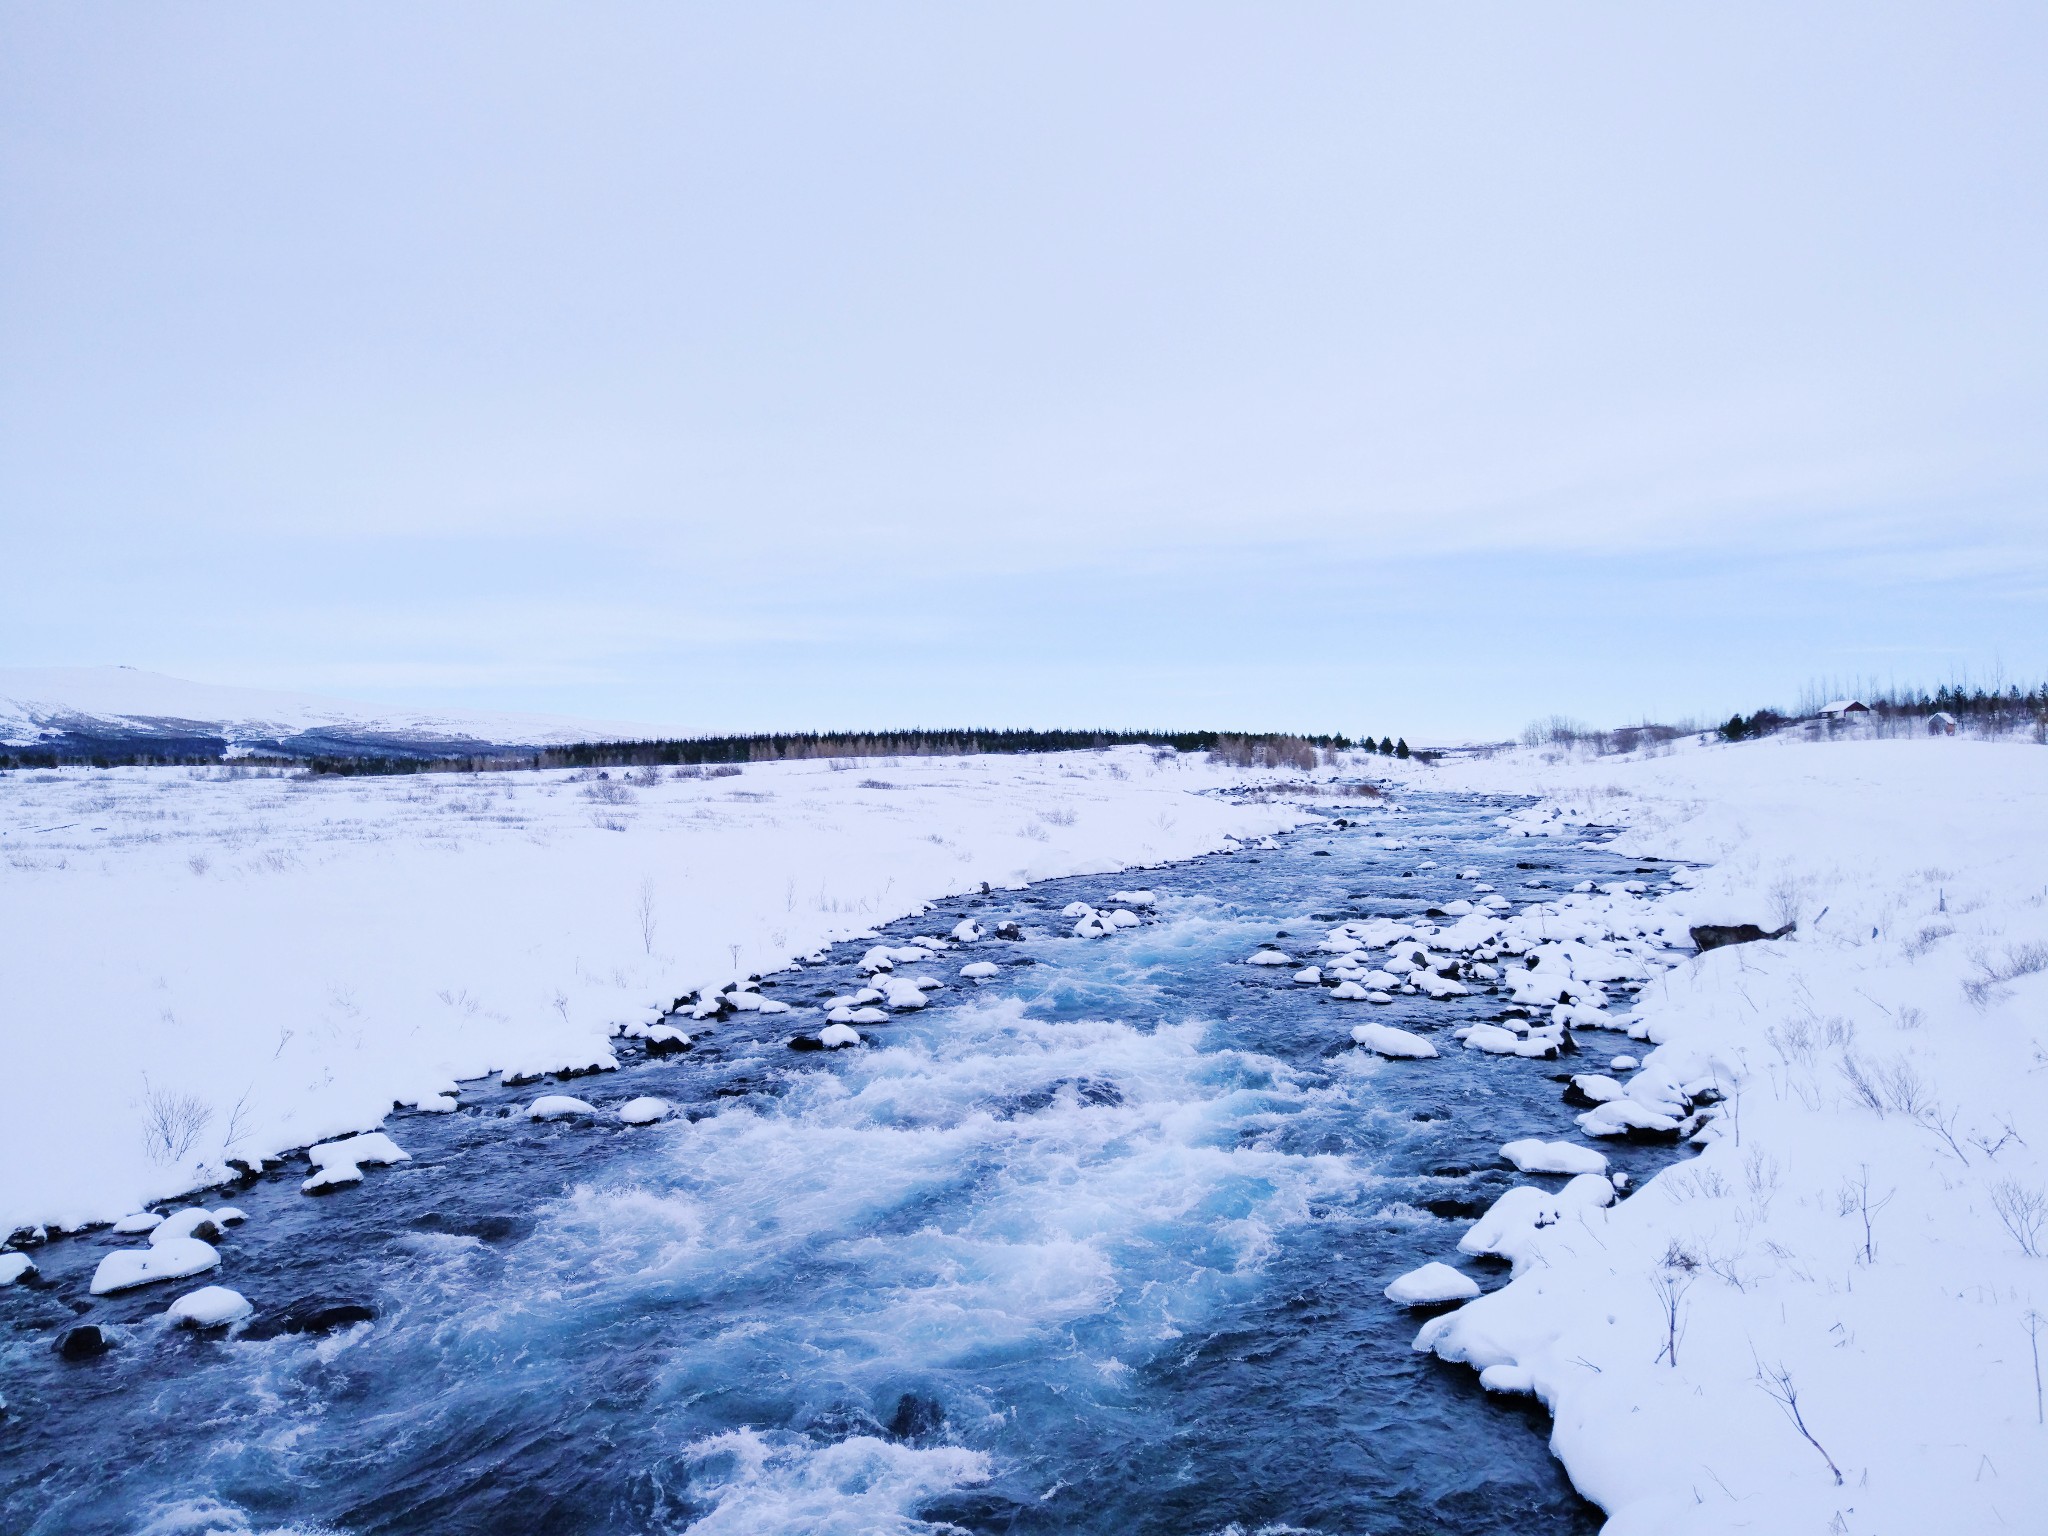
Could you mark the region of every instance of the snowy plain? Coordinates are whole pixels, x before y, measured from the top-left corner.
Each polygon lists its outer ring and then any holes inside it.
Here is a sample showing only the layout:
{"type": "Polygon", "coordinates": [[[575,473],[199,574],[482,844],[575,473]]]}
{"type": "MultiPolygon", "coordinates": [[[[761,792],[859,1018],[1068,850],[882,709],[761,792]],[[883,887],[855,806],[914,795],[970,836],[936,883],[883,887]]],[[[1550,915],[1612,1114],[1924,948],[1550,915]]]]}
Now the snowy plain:
{"type": "MultiPolygon", "coordinates": [[[[2017,743],[1782,739],[1601,758],[1548,749],[1352,767],[1422,789],[1536,796],[1502,820],[1531,841],[1593,841],[1638,858],[1687,862],[1674,883],[1570,892],[1512,913],[1477,883],[1432,945],[1470,955],[1505,937],[1501,985],[1529,1015],[1518,1028],[1475,1027],[1466,1048],[1528,1052],[1562,1021],[1578,1036],[1573,1103],[1552,1141],[1503,1151],[1529,1178],[1440,1255],[1489,1281],[1488,1293],[1422,1323],[1416,1344],[1481,1372],[1474,1389],[1535,1393],[1553,1414],[1552,1448],[1617,1536],[1646,1533],[2048,1530],[2048,1448],[2039,1359],[2048,1331],[2048,753],[2017,743]],[[1594,1167],[1609,1135],[1686,1113],[1700,1151],[1619,1198],[1594,1167]],[[1690,924],[1790,922],[1792,935],[1668,962],[1690,924]],[[1667,958],[1626,1009],[1585,1002],[1652,947],[1667,958]],[[1493,1281],[1469,1259],[1482,1252],[1513,1262],[1493,1281]]],[[[110,1220],[207,1179],[227,1155],[253,1156],[373,1128],[393,1102],[430,1100],[461,1077],[601,1063],[616,1025],[646,1022],[670,995],[760,972],[960,890],[1164,863],[1287,828],[1298,810],[1202,794],[1248,777],[1186,757],[1123,749],[1052,757],[780,763],[716,779],[548,773],[335,780],[179,768],[10,774],[0,785],[0,923],[6,924],[0,1225],[110,1220]],[[153,1094],[204,1105],[205,1130],[181,1160],[152,1157],[142,1125],[153,1094]]],[[[1359,1010],[1394,981],[1430,980],[1397,924],[1332,934],[1323,981],[1355,962],[1359,1010]]],[[[1456,1300],[1464,1288],[1433,1272],[1387,1304],[1456,1300]]],[[[1354,1031],[1367,1050],[1421,1054],[1369,1020],[1354,1031]]]]}
{"type": "Polygon", "coordinates": [[[1607,1510],[1609,1533],[2048,1531],[2048,1430],[2041,1386],[2048,1313],[2048,754],[2037,746],[1961,740],[1808,740],[1790,736],[1739,745],[1686,743],[1655,756],[1580,758],[1552,748],[1386,769],[1430,788],[1542,795],[1543,804],[1508,819],[1532,838],[1592,839],[1626,853],[1699,863],[1669,896],[1602,898],[1677,927],[1698,923],[1799,924],[1787,939],[1717,949],[1672,968],[1641,991],[1627,1016],[1646,1082],[1709,1082],[1726,1095],[1698,1132],[1702,1149],[1614,1205],[1569,1202],[1518,1251],[1511,1283],[1423,1325],[1416,1345],[1479,1369],[1488,1389],[1535,1392],[1554,1414],[1552,1445],[1579,1489],[1607,1510]]]}
{"type": "Polygon", "coordinates": [[[677,994],[762,973],[950,893],[1171,862],[1293,825],[1299,811],[1200,794],[1247,777],[1188,756],[1132,749],[1048,756],[775,762],[726,776],[552,771],[333,779],[233,767],[18,771],[0,777],[0,987],[8,1017],[0,1036],[0,1229],[108,1221],[222,1176],[228,1157],[255,1158],[376,1126],[395,1103],[418,1104],[492,1071],[534,1073],[608,1063],[614,1028],[648,1023],[677,994]],[[150,1127],[168,1119],[172,1146],[150,1127]]]}

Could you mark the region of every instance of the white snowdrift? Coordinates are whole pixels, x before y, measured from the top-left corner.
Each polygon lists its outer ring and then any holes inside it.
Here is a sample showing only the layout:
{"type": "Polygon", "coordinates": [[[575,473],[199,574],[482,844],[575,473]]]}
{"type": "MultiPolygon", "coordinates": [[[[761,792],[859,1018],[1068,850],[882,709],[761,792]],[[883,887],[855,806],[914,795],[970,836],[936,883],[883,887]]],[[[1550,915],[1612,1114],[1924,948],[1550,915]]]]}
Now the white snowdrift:
{"type": "Polygon", "coordinates": [[[1459,1245],[1515,1260],[1512,1283],[1424,1326],[1416,1345],[1477,1367],[1487,1388],[1535,1392],[1554,1414],[1553,1446],[1577,1486],[1609,1512],[1608,1536],[2039,1529],[2048,1503],[2048,1447],[2033,1353],[2048,1346],[2048,828],[2048,753],[2034,745],[1945,740],[1824,742],[1776,739],[1736,747],[1684,745],[1657,758],[1576,760],[1554,752],[1399,771],[1440,788],[1545,793],[1546,804],[1502,819],[1530,839],[1586,840],[1589,822],[1623,829],[1599,840],[1626,854],[1703,862],[1672,888],[1580,894],[1590,903],[1647,902],[1675,935],[1694,923],[1800,924],[1789,939],[1713,950],[1650,982],[1621,1026],[1649,1048],[1628,1084],[1581,1079],[1587,1133],[1684,1129],[1682,1094],[1711,1089],[1729,1096],[1694,1123],[1701,1148],[1610,1209],[1515,1189],[1459,1245]]]}

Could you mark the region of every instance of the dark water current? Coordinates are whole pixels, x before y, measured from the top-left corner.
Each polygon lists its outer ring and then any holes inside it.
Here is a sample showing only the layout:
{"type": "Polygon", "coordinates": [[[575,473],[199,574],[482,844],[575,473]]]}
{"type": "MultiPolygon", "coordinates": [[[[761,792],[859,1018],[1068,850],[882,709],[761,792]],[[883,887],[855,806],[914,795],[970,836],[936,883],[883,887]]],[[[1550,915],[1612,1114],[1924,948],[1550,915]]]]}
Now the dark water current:
{"type": "MultiPolygon", "coordinates": [[[[1379,1295],[1395,1275],[1453,1251],[1464,1221],[1519,1178],[1498,1161],[1502,1141],[1572,1132],[1557,1075],[1626,1047],[1618,1035],[1581,1036],[1585,1056],[1559,1064],[1462,1052],[1446,1032],[1500,1012],[1502,997],[1345,1004],[1242,960],[1264,939],[1303,954],[1338,920],[1411,914],[1470,891],[1455,873],[1472,865],[1516,904],[1638,869],[1603,852],[1510,836],[1493,826],[1501,801],[1422,796],[1352,827],[1306,827],[1272,850],[950,901],[884,932],[893,941],[1016,917],[1030,933],[903,967],[949,980],[928,1009],[871,1030],[862,1050],[800,1055],[782,1043],[812,1013],[715,1025],[692,1053],[561,1086],[468,1085],[457,1115],[395,1115],[386,1128],[414,1159],[324,1199],[298,1194],[305,1164],[206,1201],[245,1208],[215,1276],[269,1313],[312,1294],[369,1302],[378,1320],[324,1336],[196,1337],[161,1322],[166,1303],[201,1280],[92,1301],[86,1283],[105,1250],[141,1241],[91,1233],[39,1249],[44,1283],[0,1290],[0,1529],[10,1533],[182,1532],[1055,1532],[1582,1533],[1600,1524],[1546,1454],[1541,1411],[1480,1393],[1471,1374],[1412,1353],[1417,1318],[1379,1295]],[[644,1092],[674,1100],[686,1115],[654,1128],[507,1118],[542,1091],[574,1092],[605,1110],[644,1092]],[[1153,921],[1104,940],[1075,939],[1059,908],[1142,883],[1160,897],[1153,921]],[[1442,1060],[1382,1063],[1349,1045],[1348,1027],[1368,1017],[1436,1035],[1442,1060]],[[80,1317],[110,1329],[119,1347],[90,1362],[60,1360],[52,1342],[80,1317]],[[993,983],[956,979],[969,958],[1002,963],[993,983]]],[[[864,941],[835,948],[830,966],[775,977],[771,995],[802,1004],[854,985],[864,941]]],[[[1616,1164],[1647,1175],[1668,1152],[1621,1148],[1616,1164]]]]}

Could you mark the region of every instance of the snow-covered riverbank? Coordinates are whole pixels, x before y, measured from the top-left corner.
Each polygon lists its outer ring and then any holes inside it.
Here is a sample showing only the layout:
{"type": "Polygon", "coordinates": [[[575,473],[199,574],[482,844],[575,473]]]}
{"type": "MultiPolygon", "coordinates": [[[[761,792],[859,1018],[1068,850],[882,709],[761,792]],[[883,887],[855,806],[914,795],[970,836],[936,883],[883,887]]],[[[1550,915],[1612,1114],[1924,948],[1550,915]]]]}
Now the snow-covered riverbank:
{"type": "Polygon", "coordinates": [[[107,1220],[198,1183],[230,1156],[254,1157],[375,1124],[387,1110],[496,1069],[547,1070],[603,1060],[613,1027],[690,988],[745,977],[964,889],[1166,863],[1290,826],[1298,812],[1197,793],[1247,778],[1188,757],[1128,749],[1041,757],[763,763],[731,776],[512,774],[328,780],[164,768],[10,774],[0,779],[0,989],[8,1017],[0,1036],[0,1234],[26,1223],[107,1220]]]}
{"type": "Polygon", "coordinates": [[[2040,1531],[2048,1516],[2048,1445],[2041,1376],[2048,1343],[2048,1071],[2048,754],[2037,747],[1934,740],[1691,746],[1650,758],[1576,760],[1535,751],[1398,771],[1429,787],[1541,793],[1548,807],[1517,819],[1533,838],[1583,836],[1587,822],[1620,827],[1617,850],[1707,863],[1688,886],[1652,903],[1669,924],[1798,921],[1793,937],[1718,950],[1680,965],[1643,991],[1633,1015],[1656,1048],[1641,1068],[1649,1077],[1718,1082],[1730,1095],[1707,1130],[1704,1150],[1616,1206],[1572,1205],[1520,1261],[1512,1283],[1424,1327],[1417,1345],[1488,1370],[1488,1386],[1537,1392],[1555,1414],[1553,1446],[1579,1487],[1609,1512],[1614,1533],[2040,1531]]]}

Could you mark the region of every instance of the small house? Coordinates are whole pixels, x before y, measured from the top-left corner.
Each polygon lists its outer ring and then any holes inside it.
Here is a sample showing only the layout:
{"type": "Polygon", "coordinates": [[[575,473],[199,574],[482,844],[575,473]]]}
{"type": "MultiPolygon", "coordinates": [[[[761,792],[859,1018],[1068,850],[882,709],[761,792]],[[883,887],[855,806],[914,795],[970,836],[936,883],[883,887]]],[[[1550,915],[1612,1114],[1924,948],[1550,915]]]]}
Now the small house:
{"type": "Polygon", "coordinates": [[[1843,699],[1830,702],[1817,710],[1818,717],[1824,720],[1837,721],[1870,714],[1869,707],[1860,700],[1850,699],[1843,699]]]}
{"type": "Polygon", "coordinates": [[[1934,736],[1952,736],[1956,734],[1958,722],[1954,716],[1947,712],[1936,712],[1928,718],[1928,734],[1934,736]]]}

